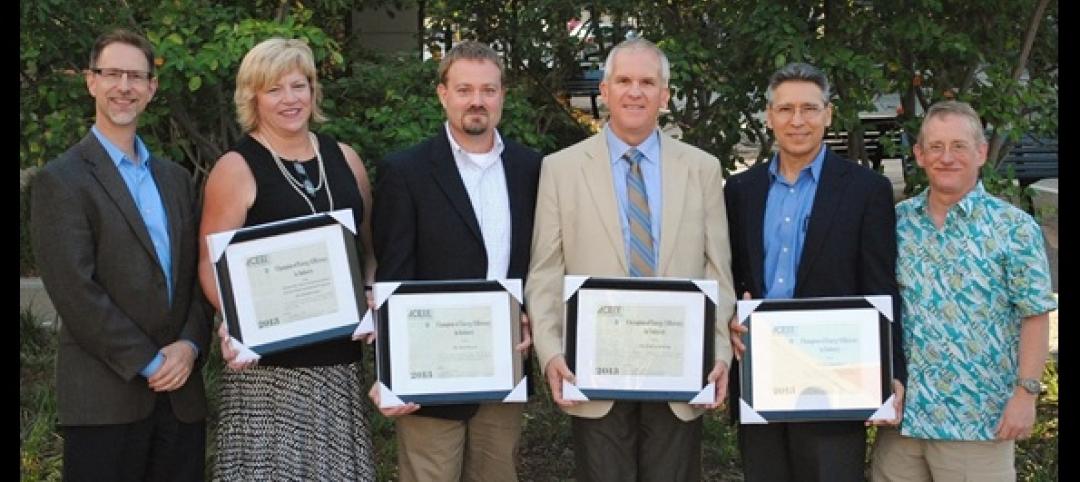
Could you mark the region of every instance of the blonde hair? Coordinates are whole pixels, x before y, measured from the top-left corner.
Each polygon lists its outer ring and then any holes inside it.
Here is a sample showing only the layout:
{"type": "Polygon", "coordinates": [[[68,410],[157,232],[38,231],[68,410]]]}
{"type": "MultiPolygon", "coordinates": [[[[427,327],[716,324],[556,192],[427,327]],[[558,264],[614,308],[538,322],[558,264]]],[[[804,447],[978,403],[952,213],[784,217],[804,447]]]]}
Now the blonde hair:
{"type": "Polygon", "coordinates": [[[237,115],[237,122],[245,132],[251,132],[257,127],[259,122],[256,103],[256,94],[292,70],[299,70],[307,79],[311,86],[313,96],[311,112],[313,121],[322,122],[328,120],[319,107],[322,96],[322,90],[317,78],[313,52],[304,41],[296,39],[271,38],[261,42],[252,48],[244,57],[237,72],[234,99],[237,115]]]}
{"type": "Polygon", "coordinates": [[[918,132],[918,137],[917,141],[920,145],[924,145],[925,134],[926,127],[929,121],[934,118],[943,118],[950,115],[958,116],[964,119],[967,124],[973,140],[979,145],[987,144],[980,117],[970,104],[961,101],[951,100],[946,100],[935,103],[928,109],[918,132]]]}

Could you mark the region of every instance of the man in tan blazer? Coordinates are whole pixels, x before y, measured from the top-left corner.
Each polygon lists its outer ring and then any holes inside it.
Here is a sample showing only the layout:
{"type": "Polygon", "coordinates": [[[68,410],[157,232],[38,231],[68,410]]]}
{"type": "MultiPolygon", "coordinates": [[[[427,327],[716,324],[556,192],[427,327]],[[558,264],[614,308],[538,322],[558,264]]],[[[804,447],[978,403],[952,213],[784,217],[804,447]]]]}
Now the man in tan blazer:
{"type": "Polygon", "coordinates": [[[668,103],[670,69],[666,56],[652,42],[637,38],[625,41],[612,49],[605,64],[605,76],[599,90],[611,113],[603,132],[547,157],[542,164],[532,245],[532,256],[525,298],[534,327],[534,344],[555,402],[571,416],[575,449],[576,476],[579,481],[700,481],[702,412],[720,406],[726,394],[729,362],[732,354],[725,321],[731,317],[735,303],[730,266],[730,252],[720,164],[714,156],[662,134],[657,127],[658,109],[668,103]],[[574,380],[563,355],[563,275],[680,277],[717,280],[720,288],[715,327],[715,365],[708,377],[716,386],[716,404],[696,406],[681,403],[609,401],[572,402],[562,398],[562,380],[574,380]]]}

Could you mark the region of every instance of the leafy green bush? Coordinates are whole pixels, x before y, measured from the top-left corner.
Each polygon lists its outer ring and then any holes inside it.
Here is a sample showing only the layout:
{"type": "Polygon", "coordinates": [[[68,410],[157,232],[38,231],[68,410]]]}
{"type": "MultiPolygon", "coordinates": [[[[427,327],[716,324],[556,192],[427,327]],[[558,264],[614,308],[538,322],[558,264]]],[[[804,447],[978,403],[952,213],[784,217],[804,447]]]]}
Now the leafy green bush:
{"type": "MultiPolygon", "coordinates": [[[[393,56],[389,55],[367,54],[350,65],[351,75],[325,81],[323,106],[330,118],[329,122],[315,128],[353,146],[371,169],[376,162],[392,152],[406,148],[434,135],[443,129],[444,113],[436,94],[438,62],[434,60],[419,61],[412,55],[393,56]]],[[[501,135],[541,151],[549,152],[568,140],[556,138],[555,134],[541,130],[539,126],[544,125],[543,111],[528,103],[527,94],[520,86],[511,86],[508,90],[499,127],[501,135]]]]}
{"type": "Polygon", "coordinates": [[[20,221],[19,224],[20,233],[19,246],[19,254],[20,276],[33,276],[36,271],[36,265],[30,241],[30,231],[29,226],[30,214],[32,178],[36,172],[36,168],[26,168],[21,170],[20,175],[19,210],[20,221]]]}

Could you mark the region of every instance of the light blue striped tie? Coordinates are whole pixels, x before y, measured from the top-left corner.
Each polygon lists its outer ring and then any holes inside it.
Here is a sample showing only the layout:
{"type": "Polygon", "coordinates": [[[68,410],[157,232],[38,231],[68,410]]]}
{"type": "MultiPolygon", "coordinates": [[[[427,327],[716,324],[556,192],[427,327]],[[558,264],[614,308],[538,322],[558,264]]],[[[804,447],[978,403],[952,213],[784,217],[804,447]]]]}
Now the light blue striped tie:
{"type": "Polygon", "coordinates": [[[627,214],[630,237],[628,245],[628,258],[629,274],[634,277],[642,277],[655,276],[655,259],[651,234],[651,217],[643,178],[639,164],[647,158],[635,148],[631,148],[621,157],[629,163],[629,168],[626,180],[628,201],[627,206],[627,214]]]}

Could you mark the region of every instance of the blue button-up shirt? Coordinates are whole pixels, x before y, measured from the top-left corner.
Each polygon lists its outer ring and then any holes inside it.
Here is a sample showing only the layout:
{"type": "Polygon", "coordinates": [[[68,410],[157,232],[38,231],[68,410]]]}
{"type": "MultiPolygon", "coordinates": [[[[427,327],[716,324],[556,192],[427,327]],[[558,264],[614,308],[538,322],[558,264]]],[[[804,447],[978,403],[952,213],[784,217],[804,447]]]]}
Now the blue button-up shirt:
{"type": "MultiPolygon", "coordinates": [[[[150,155],[148,149],[137,135],[134,141],[137,159],[133,160],[99,131],[95,125],[90,130],[102,145],[118,170],[130,193],[148,231],[158,259],[166,279],[169,300],[171,304],[173,293],[173,282],[171,268],[170,240],[168,234],[168,218],[157,186],[150,169],[150,155]]],[[[165,360],[160,351],[151,362],[139,373],[146,377],[152,375],[165,360]]]]}
{"type": "Polygon", "coordinates": [[[628,199],[626,179],[630,169],[629,163],[621,158],[631,147],[636,147],[646,158],[640,165],[650,212],[651,234],[654,258],[659,264],[659,253],[662,203],[659,129],[650,135],[638,146],[631,146],[620,139],[605,125],[604,130],[609,152],[615,191],[620,213],[619,219],[624,241],[625,252],[629,253],[631,236],[628,218],[628,199]]]}
{"type": "Polygon", "coordinates": [[[789,182],[779,171],[779,154],[775,154],[769,166],[770,186],[767,198],[764,221],[765,275],[765,298],[782,299],[793,298],[797,273],[809,222],[809,218],[819,182],[825,153],[823,146],[814,160],[800,171],[794,182],[789,182]]]}

